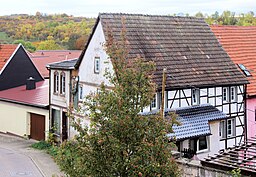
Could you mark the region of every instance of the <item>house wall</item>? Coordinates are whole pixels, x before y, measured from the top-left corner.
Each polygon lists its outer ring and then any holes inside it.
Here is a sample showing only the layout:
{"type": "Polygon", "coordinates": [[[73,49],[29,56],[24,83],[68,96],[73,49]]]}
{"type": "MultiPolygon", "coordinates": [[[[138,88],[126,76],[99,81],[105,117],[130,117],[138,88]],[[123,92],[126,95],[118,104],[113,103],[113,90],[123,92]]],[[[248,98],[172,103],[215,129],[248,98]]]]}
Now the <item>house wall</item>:
{"type": "MultiPolygon", "coordinates": [[[[237,85],[239,86],[234,86],[236,91],[236,96],[235,100],[231,101],[223,101],[223,87],[197,88],[199,94],[197,106],[199,104],[210,104],[214,106],[224,113],[226,113],[228,118],[235,118],[235,136],[219,139],[219,132],[216,128],[219,124],[210,124],[211,128],[212,129],[216,130],[211,137],[216,135],[217,140],[219,140],[219,149],[223,149],[237,145],[244,140],[244,133],[243,129],[244,123],[244,85],[237,85]]],[[[182,107],[192,106],[192,89],[181,89],[177,90],[166,91],[166,108],[170,109],[182,107]]],[[[212,147],[214,152],[218,147],[212,147]]],[[[232,88],[230,86],[226,88],[232,88]]]]}
{"type": "Polygon", "coordinates": [[[256,110],[256,98],[248,98],[247,101],[247,111],[246,109],[247,117],[247,134],[248,138],[255,137],[256,133],[256,117],[255,119],[256,112],[255,114],[256,110]]]}
{"type": "Polygon", "coordinates": [[[25,85],[29,77],[33,77],[37,83],[37,81],[42,81],[43,79],[42,77],[29,57],[21,45],[18,49],[14,54],[9,62],[0,74],[0,90],[3,90],[16,87],[18,86],[25,85]]]}
{"type": "Polygon", "coordinates": [[[49,110],[28,106],[12,103],[0,101],[0,132],[9,133],[11,133],[19,136],[30,135],[30,113],[33,113],[45,116],[45,137],[47,137],[47,134],[49,130],[49,110]]]}
{"type": "Polygon", "coordinates": [[[96,91],[98,87],[99,88],[101,83],[103,82],[107,85],[110,86],[108,79],[104,76],[106,68],[110,69],[108,70],[112,72],[113,72],[113,68],[111,64],[108,56],[105,51],[105,47],[104,45],[106,40],[105,39],[102,27],[101,22],[99,22],[94,33],[90,42],[80,65],[78,74],[80,79],[80,84],[83,85],[83,91],[84,95],[85,95],[93,91],[96,91]],[[99,73],[95,73],[94,70],[94,63],[95,57],[99,57],[100,59],[100,69],[99,73]]]}

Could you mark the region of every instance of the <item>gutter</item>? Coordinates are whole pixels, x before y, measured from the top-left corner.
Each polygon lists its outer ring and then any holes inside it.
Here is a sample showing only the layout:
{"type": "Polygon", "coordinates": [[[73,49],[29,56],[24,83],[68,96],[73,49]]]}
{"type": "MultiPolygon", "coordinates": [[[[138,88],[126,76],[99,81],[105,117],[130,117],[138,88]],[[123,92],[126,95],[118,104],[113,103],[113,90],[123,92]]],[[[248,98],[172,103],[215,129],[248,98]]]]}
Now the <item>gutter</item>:
{"type": "Polygon", "coordinates": [[[49,110],[49,105],[38,105],[29,103],[21,102],[13,100],[6,99],[2,98],[0,98],[0,101],[8,102],[11,103],[23,105],[28,106],[39,108],[49,110]]]}

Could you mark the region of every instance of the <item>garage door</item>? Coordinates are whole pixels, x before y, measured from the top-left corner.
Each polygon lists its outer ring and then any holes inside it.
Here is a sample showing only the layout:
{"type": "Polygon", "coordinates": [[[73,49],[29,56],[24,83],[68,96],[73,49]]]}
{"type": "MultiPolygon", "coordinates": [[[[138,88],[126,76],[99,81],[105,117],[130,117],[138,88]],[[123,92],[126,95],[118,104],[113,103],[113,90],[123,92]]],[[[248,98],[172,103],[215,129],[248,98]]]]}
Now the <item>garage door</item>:
{"type": "Polygon", "coordinates": [[[37,140],[45,140],[45,116],[36,114],[30,113],[31,121],[30,127],[31,127],[30,131],[31,135],[31,138],[37,140]]]}

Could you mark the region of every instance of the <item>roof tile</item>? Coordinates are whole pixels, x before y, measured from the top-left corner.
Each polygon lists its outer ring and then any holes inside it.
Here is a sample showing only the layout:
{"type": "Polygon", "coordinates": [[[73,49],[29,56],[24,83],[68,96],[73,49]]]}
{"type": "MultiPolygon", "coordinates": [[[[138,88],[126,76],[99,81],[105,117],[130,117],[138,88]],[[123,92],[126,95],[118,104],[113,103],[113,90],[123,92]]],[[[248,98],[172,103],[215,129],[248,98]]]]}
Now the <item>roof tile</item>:
{"type": "Polygon", "coordinates": [[[13,44],[0,44],[0,72],[4,66],[8,61],[18,46],[19,45],[13,44]]]}
{"type": "MultiPolygon", "coordinates": [[[[156,71],[154,75],[154,79],[159,89],[161,88],[162,72],[163,68],[167,67],[167,74],[166,89],[174,89],[188,87],[200,87],[242,84],[249,83],[245,77],[231,60],[218,41],[207,24],[201,19],[190,17],[155,16],[151,15],[114,14],[100,14],[99,18],[106,36],[110,29],[115,39],[119,40],[122,27],[122,19],[125,19],[126,34],[129,45],[129,57],[133,58],[138,56],[146,58],[146,60],[153,61],[156,63],[156,71]]],[[[81,56],[77,63],[81,62],[81,56]]]]}
{"type": "Polygon", "coordinates": [[[212,25],[211,28],[215,35],[231,58],[235,64],[242,64],[249,70],[252,75],[252,77],[247,77],[250,83],[247,88],[247,92],[249,96],[256,96],[256,41],[256,26],[230,26],[212,25]]]}

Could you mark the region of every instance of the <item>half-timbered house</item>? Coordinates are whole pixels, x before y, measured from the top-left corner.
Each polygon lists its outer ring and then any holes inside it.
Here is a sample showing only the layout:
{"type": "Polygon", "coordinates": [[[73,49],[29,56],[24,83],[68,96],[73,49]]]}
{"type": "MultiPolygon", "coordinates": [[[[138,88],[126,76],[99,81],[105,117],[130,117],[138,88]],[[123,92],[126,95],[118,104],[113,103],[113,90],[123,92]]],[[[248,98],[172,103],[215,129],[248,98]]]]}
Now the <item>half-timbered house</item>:
{"type": "MultiPolygon", "coordinates": [[[[223,49],[207,24],[201,19],[189,17],[179,17],[147,15],[117,14],[100,14],[97,20],[92,33],[81,55],[75,65],[76,77],[79,78],[79,84],[77,97],[81,102],[83,97],[92,91],[96,91],[102,82],[109,86],[109,82],[104,76],[106,67],[114,73],[111,61],[106,53],[104,44],[108,39],[107,37],[110,32],[116,40],[120,40],[120,36],[121,30],[125,28],[127,42],[129,50],[128,59],[139,57],[144,58],[148,61],[154,61],[156,65],[156,69],[153,79],[157,86],[155,97],[150,105],[143,110],[143,114],[159,110],[162,84],[162,77],[163,69],[166,68],[167,72],[164,106],[166,111],[174,111],[178,114],[178,118],[183,125],[174,127],[177,144],[180,150],[187,148],[194,150],[200,156],[204,156],[211,153],[216,153],[219,149],[224,149],[239,143],[244,139],[245,131],[244,96],[246,88],[247,80],[232,61],[223,49]]],[[[170,134],[170,139],[174,136],[170,134]]]]}

